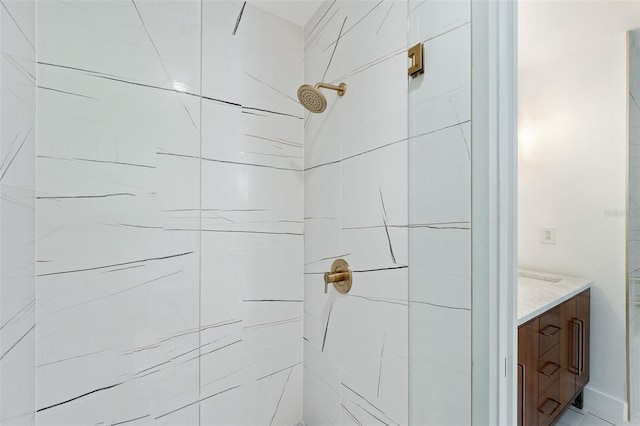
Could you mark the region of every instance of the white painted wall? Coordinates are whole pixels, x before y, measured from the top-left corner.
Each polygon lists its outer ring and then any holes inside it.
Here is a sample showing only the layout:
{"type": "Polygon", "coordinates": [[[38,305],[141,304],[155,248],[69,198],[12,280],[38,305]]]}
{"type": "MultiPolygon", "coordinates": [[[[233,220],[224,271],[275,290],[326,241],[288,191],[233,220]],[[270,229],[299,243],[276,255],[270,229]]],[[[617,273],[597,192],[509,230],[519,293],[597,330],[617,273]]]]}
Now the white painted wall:
{"type": "Polygon", "coordinates": [[[519,82],[519,266],[528,268],[591,278],[594,282],[592,293],[591,393],[586,395],[605,395],[621,409],[626,397],[625,335],[625,218],[623,214],[611,217],[606,214],[607,210],[624,210],[626,193],[627,112],[626,107],[626,31],[640,25],[639,2],[524,2],[520,3],[519,82]],[[544,245],[540,243],[540,226],[557,226],[557,245],[544,245]]]}

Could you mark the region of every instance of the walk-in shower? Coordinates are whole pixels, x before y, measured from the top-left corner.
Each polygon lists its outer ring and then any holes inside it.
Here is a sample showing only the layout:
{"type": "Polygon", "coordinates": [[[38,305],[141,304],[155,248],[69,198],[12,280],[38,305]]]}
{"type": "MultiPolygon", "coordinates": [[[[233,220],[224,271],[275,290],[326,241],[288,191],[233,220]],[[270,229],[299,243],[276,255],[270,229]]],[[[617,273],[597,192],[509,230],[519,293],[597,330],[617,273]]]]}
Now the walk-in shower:
{"type": "Polygon", "coordinates": [[[471,413],[471,218],[471,83],[470,1],[392,0],[282,2],[284,9],[305,3],[317,5],[306,20],[294,22],[265,9],[277,2],[216,0],[1,0],[1,60],[0,252],[0,424],[5,425],[113,425],[292,426],[303,420],[307,426],[469,424],[471,413]],[[407,47],[422,42],[430,64],[425,73],[409,80],[407,47]]]}

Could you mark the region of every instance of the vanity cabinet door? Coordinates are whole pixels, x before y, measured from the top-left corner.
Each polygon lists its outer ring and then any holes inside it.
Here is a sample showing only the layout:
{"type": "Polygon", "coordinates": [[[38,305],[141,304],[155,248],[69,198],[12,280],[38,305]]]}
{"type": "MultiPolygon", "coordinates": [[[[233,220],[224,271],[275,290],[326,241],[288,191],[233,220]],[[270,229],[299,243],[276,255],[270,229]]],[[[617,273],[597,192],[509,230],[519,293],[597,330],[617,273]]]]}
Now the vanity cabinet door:
{"type": "Polygon", "coordinates": [[[576,343],[577,357],[576,392],[580,391],[589,381],[589,367],[590,323],[590,289],[576,296],[576,325],[578,329],[576,335],[578,340],[576,343]]]}
{"type": "Polygon", "coordinates": [[[531,426],[538,425],[538,387],[539,375],[538,371],[539,357],[539,320],[535,319],[519,327],[518,334],[518,426],[531,426]]]}

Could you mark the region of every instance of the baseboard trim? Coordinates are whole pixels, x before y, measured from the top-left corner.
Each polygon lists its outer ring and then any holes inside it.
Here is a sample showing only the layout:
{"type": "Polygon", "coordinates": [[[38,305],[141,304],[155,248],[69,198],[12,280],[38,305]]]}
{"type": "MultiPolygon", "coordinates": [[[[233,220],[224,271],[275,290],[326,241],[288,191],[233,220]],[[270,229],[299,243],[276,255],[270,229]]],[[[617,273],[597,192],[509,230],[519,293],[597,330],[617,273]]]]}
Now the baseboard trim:
{"type": "Polygon", "coordinates": [[[627,422],[627,405],[626,401],[623,401],[601,392],[588,386],[584,390],[584,402],[586,407],[595,414],[600,413],[607,418],[614,419],[618,419],[624,422],[627,422]]]}

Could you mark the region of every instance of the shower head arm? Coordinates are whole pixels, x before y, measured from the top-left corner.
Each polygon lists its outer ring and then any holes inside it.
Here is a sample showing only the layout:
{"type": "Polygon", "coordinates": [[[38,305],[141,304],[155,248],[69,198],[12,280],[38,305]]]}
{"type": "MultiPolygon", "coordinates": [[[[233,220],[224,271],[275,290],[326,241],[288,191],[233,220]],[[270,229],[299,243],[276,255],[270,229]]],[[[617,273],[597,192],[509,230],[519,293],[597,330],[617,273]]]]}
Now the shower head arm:
{"type": "Polygon", "coordinates": [[[323,88],[337,91],[339,96],[343,96],[346,92],[346,84],[341,82],[339,86],[337,86],[328,84],[320,82],[315,85],[315,89],[323,88]]]}

